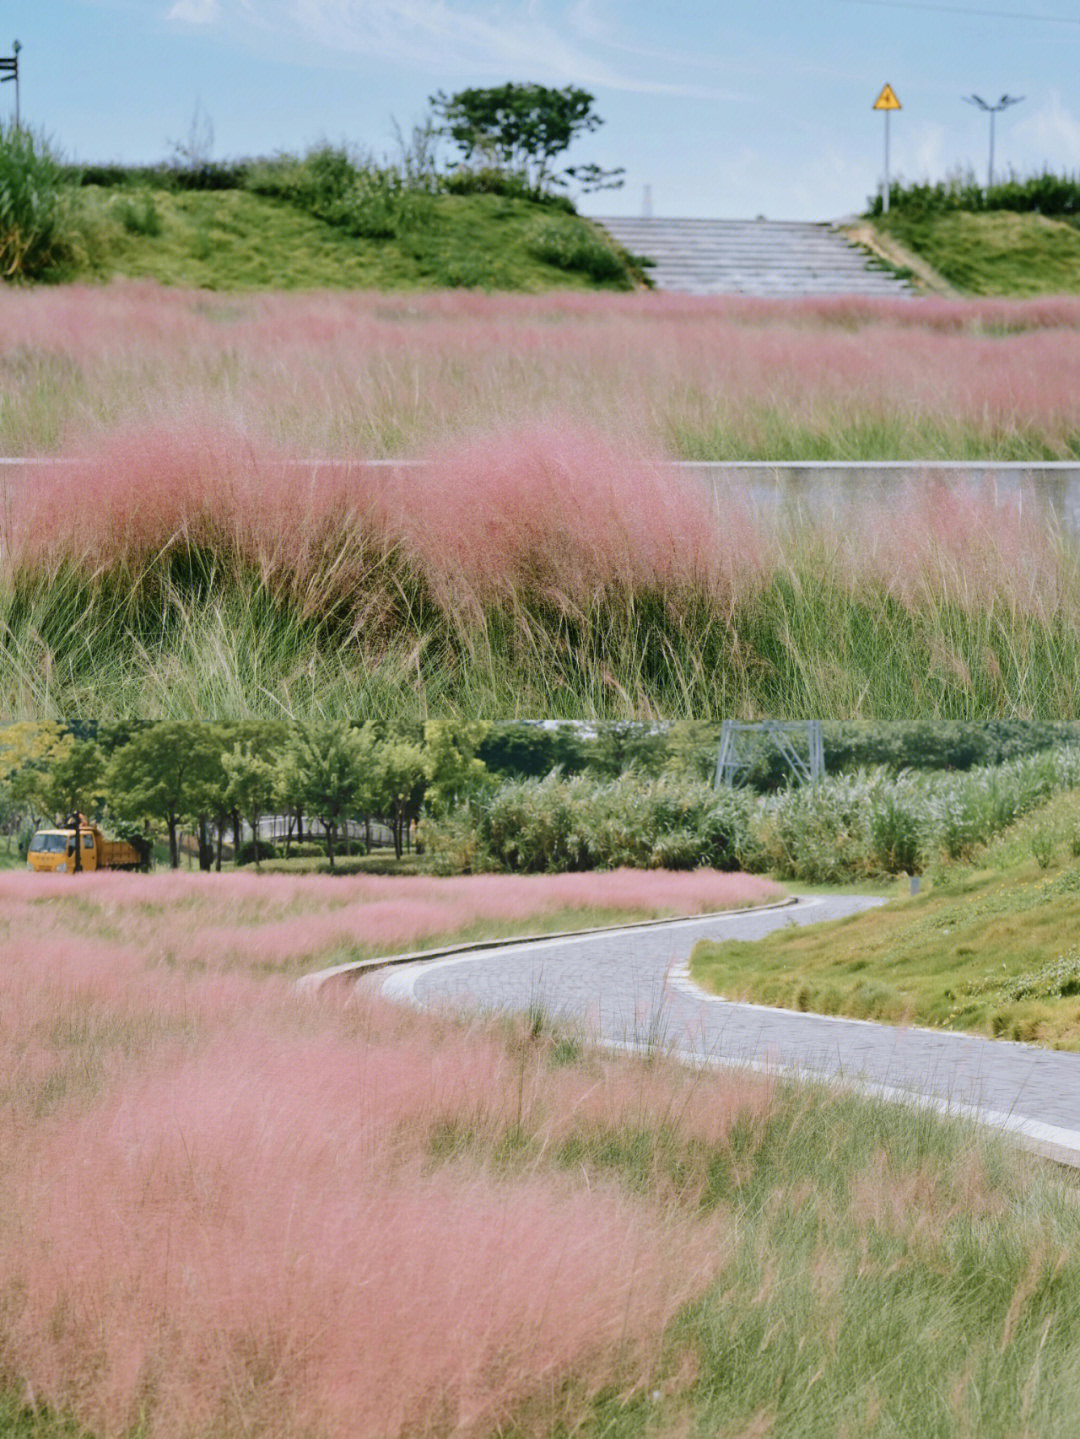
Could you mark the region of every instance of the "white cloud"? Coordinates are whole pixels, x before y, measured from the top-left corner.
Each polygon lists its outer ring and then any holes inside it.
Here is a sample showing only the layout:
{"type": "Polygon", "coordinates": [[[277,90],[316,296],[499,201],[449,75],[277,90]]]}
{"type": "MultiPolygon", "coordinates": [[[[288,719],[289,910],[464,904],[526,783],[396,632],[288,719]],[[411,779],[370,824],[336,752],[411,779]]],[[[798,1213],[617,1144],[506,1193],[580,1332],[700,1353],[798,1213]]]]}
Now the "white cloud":
{"type": "Polygon", "coordinates": [[[182,23],[202,26],[215,24],[221,17],[221,10],[219,0],[175,0],[167,13],[167,19],[182,23]]]}
{"type": "Polygon", "coordinates": [[[1023,147],[1031,163],[1038,165],[1047,164],[1052,168],[1073,168],[1080,164],[1080,119],[1065,105],[1059,92],[1052,90],[1048,99],[1034,111],[1017,119],[1011,129],[1010,140],[1023,147]]]}
{"type": "Polygon", "coordinates": [[[336,54],[362,55],[432,73],[468,71],[480,77],[536,80],[629,92],[715,99],[724,97],[715,87],[685,81],[685,67],[673,65],[669,56],[634,50],[626,60],[625,25],[617,26],[610,0],[174,0],[169,19],[204,25],[219,19],[241,36],[255,29],[322,47],[336,54]]]}

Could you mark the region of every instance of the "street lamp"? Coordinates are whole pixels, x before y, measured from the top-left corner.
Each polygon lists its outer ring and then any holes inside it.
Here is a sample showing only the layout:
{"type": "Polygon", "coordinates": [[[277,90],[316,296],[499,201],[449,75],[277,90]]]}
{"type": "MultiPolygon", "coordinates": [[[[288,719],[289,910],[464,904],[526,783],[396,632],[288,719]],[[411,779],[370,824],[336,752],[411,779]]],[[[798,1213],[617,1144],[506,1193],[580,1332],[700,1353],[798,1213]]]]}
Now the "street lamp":
{"type": "Polygon", "coordinates": [[[994,143],[994,118],[996,114],[1011,105],[1019,103],[1026,97],[1014,97],[1004,94],[996,104],[991,106],[978,95],[973,95],[962,97],[966,102],[974,104],[990,115],[990,133],[989,156],[987,190],[992,189],[993,177],[994,143]]]}

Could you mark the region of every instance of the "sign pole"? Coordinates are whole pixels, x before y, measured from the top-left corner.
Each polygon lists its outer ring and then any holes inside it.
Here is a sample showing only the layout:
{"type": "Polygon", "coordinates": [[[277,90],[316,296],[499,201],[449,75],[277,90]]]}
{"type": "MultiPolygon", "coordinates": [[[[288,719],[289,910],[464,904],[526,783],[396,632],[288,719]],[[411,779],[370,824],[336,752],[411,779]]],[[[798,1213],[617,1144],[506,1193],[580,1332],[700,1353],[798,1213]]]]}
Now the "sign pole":
{"type": "Polygon", "coordinates": [[[884,181],[883,213],[888,215],[890,199],[890,172],[889,165],[890,113],[887,109],[884,116],[885,146],[884,181]]]}
{"type": "Polygon", "coordinates": [[[874,104],[873,108],[884,112],[885,127],[884,136],[885,147],[884,164],[883,213],[888,215],[890,192],[890,112],[902,108],[890,84],[885,84],[874,104]]]}

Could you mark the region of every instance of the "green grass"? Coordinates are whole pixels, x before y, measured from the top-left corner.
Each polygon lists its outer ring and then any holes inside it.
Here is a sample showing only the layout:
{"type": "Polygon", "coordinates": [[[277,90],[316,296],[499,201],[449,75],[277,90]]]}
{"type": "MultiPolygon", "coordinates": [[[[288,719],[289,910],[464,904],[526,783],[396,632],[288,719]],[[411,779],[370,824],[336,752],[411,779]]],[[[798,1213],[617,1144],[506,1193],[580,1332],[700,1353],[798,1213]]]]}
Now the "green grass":
{"type": "MultiPolygon", "coordinates": [[[[417,196],[412,223],[395,236],[375,239],[356,237],[283,201],[241,190],[205,191],[87,187],[77,193],[84,223],[95,237],[93,274],[100,278],[123,276],[152,279],[167,285],[220,290],[352,288],[406,290],[460,287],[535,292],[551,289],[628,289],[635,283],[628,260],[600,239],[588,221],[521,199],[497,195],[417,196]],[[597,282],[579,268],[566,268],[537,258],[541,238],[554,226],[577,239],[579,245],[601,245],[612,258],[613,278],[597,282]]],[[[572,247],[565,257],[572,267],[579,254],[572,247]]]]}
{"type": "MultiPolygon", "coordinates": [[[[444,1126],[432,1134],[433,1157],[442,1164],[482,1163],[508,1175],[555,1168],[598,1189],[610,1183],[726,1223],[721,1271],[700,1300],[687,1308],[666,1334],[660,1375],[631,1399],[599,1395],[576,1433],[588,1436],[770,1436],[774,1439],[819,1439],[836,1435],[1002,1439],[1012,1435],[1067,1436],[1080,1392],[1080,1305],[1073,1273],[1080,1279],[1080,1194],[1076,1181],[973,1130],[929,1115],[829,1091],[780,1085],[770,1113],[739,1116],[723,1143],[695,1139],[682,1118],[694,1105],[676,1086],[668,1116],[605,1126],[583,1117],[552,1142],[542,1088],[509,1124],[444,1126]]],[[[553,1070],[573,1063],[601,1075],[596,1053],[533,1013],[516,1023],[516,1043],[543,1055],[553,1070]]]]}
{"type": "Polygon", "coordinates": [[[706,988],[729,997],[825,1013],[969,1031],[1080,1051],[1080,800],[1072,791],[1054,799],[1006,831],[968,864],[941,865],[917,896],[898,897],[880,909],[838,923],[783,930],[759,942],[699,943],[692,954],[691,973],[706,988]]]}
{"type": "Polygon", "coordinates": [[[97,577],[57,576],[0,588],[0,712],[11,718],[189,718],[193,715],[413,719],[430,713],[502,719],[523,716],[626,718],[777,715],[842,719],[1080,718],[1080,599],[1066,592],[1056,612],[1040,617],[1009,608],[928,597],[910,609],[874,586],[859,594],[823,583],[809,554],[737,603],[729,616],[700,600],[666,604],[658,597],[613,598],[580,615],[566,615],[541,599],[523,596],[477,623],[443,613],[419,596],[398,596],[401,617],[392,633],[377,633],[342,616],[304,616],[289,599],[270,594],[253,576],[221,574],[211,595],[177,577],[126,593],[97,577]]]}
{"type": "Polygon", "coordinates": [[[968,295],[1028,297],[1053,294],[1080,293],[1080,231],[1069,222],[1038,215],[998,211],[978,214],[962,211],[913,215],[901,210],[874,219],[875,228],[895,238],[929,264],[946,282],[968,295]]]}

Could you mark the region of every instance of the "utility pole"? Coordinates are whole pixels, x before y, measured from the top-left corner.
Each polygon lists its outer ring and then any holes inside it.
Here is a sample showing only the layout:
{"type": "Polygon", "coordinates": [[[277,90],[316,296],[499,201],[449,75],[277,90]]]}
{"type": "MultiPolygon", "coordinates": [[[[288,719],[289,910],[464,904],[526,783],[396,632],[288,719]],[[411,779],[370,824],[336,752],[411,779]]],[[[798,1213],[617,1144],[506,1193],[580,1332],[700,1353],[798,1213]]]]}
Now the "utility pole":
{"type": "Polygon", "coordinates": [[[1020,103],[1025,97],[1013,97],[1007,94],[1003,95],[997,103],[992,106],[976,94],[962,97],[967,103],[971,103],[990,115],[988,176],[987,183],[987,190],[991,189],[993,184],[994,142],[994,122],[996,114],[1014,104],[1020,103]]]}

